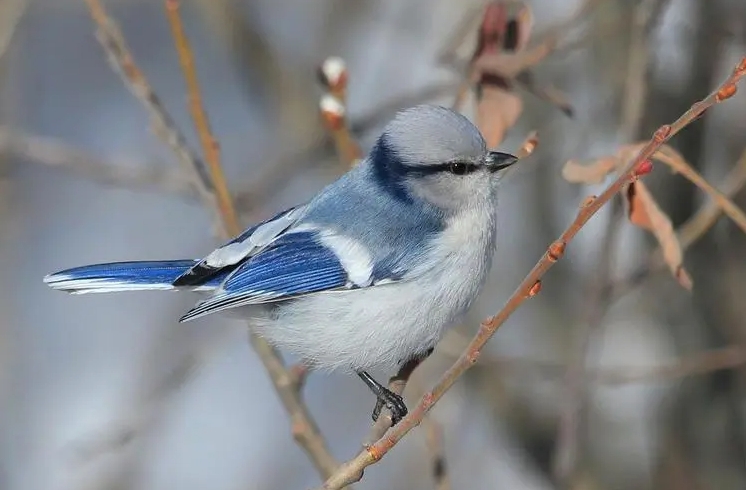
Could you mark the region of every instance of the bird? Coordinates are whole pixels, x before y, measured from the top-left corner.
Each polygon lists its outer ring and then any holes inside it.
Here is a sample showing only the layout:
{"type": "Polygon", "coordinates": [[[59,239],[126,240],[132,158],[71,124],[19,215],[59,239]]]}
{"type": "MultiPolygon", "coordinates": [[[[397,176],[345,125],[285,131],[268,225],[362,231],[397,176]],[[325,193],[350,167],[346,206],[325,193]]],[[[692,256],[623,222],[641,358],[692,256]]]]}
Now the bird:
{"type": "Polygon", "coordinates": [[[181,323],[217,313],[248,319],[253,331],[276,347],[298,356],[311,370],[356,373],[377,397],[372,419],[376,420],[384,406],[390,410],[394,425],[408,413],[403,398],[374,379],[371,370],[393,371],[426,358],[449,327],[461,321],[483,288],[496,250],[497,195],[501,178],[518,159],[512,154],[490,150],[478,128],[464,115],[442,106],[423,104],[398,111],[386,124],[365,158],[305,203],[289,208],[253,226],[200,259],[115,262],[71,268],[43,277],[49,287],[75,294],[149,290],[190,290],[207,294],[179,319],[181,323]]]}

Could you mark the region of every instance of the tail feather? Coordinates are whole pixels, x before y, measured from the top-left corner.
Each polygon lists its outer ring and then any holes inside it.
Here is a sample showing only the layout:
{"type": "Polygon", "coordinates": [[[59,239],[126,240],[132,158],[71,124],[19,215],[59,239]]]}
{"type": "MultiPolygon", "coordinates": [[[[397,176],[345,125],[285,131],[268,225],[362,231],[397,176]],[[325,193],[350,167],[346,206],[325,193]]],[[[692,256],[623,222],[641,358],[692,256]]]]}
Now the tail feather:
{"type": "Polygon", "coordinates": [[[177,288],[172,284],[177,278],[200,261],[194,260],[174,260],[170,261],[143,261],[110,263],[89,265],[65,270],[45,276],[44,282],[54,289],[65,291],[75,294],[146,290],[170,290],[183,289],[208,291],[217,288],[224,277],[215,277],[205,283],[186,288],[177,288]]]}

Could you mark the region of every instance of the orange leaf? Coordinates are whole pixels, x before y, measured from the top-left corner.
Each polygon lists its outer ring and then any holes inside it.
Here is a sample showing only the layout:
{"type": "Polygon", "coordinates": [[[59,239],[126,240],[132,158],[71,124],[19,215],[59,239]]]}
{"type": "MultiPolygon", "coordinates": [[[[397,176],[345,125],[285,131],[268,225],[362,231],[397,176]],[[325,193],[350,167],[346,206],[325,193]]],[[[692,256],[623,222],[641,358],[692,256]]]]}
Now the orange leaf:
{"type": "Polygon", "coordinates": [[[627,206],[628,217],[631,223],[652,233],[660,245],[662,250],[664,259],[670,270],[681,286],[688,290],[692,289],[692,280],[683,266],[683,253],[670,219],[660,208],[647,188],[642,182],[637,181],[628,185],[625,190],[624,195],[627,206]]]}
{"type": "Polygon", "coordinates": [[[606,176],[614,170],[619,165],[619,161],[614,155],[600,158],[589,164],[581,164],[575,160],[571,160],[566,163],[562,170],[562,175],[565,180],[572,183],[596,184],[602,182],[606,176]]]}

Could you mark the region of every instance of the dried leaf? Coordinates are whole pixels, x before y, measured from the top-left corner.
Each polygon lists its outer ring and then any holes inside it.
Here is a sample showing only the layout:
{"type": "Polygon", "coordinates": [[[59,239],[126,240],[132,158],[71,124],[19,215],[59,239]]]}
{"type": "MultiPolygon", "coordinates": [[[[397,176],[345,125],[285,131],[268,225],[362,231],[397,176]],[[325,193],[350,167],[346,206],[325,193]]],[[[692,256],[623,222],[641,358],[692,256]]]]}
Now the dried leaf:
{"type": "Polygon", "coordinates": [[[522,111],[523,104],[521,98],[515,94],[500,88],[488,85],[482,87],[477,105],[477,125],[482,133],[489,148],[497,147],[503,140],[506,131],[515,124],[522,111]]]}
{"type": "Polygon", "coordinates": [[[594,184],[601,183],[606,177],[610,173],[620,164],[619,159],[615,156],[609,156],[600,158],[589,164],[581,164],[575,160],[571,160],[566,163],[562,170],[562,175],[565,180],[572,183],[577,183],[594,184]]]}
{"type": "Polygon", "coordinates": [[[662,251],[664,259],[670,270],[681,286],[688,290],[692,289],[692,279],[682,265],[683,259],[682,249],[672,225],[670,218],[661,210],[647,188],[640,180],[627,185],[624,194],[627,205],[628,217],[631,223],[652,233],[658,241],[662,251]]]}

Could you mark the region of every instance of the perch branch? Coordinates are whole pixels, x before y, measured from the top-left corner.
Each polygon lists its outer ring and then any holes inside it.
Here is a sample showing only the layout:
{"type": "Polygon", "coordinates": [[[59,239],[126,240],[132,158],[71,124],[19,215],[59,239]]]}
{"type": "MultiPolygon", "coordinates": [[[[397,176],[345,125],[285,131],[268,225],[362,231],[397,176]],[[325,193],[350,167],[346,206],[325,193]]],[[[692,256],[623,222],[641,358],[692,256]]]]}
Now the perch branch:
{"type": "MultiPolygon", "coordinates": [[[[241,230],[222,169],[218,144],[211,132],[207,116],[202,104],[202,100],[191,48],[186,37],[180,15],[180,2],[176,0],[165,0],[165,6],[187,87],[191,114],[206,156],[217,196],[218,211],[228,236],[239,234],[241,230]]],[[[327,447],[321,432],[301,398],[299,377],[285,367],[278,353],[268,342],[251,331],[250,342],[265,367],[278,394],[290,417],[293,436],[297,442],[306,452],[320,474],[327,478],[334,470],[337,464],[327,447]]]]}
{"type": "Polygon", "coordinates": [[[746,74],[746,58],[745,56],[718,89],[694,105],[672,124],[661,126],[649,141],[613,182],[597,197],[590,197],[583,202],[575,219],[556,241],[550,245],[540,260],[528,274],[500,311],[496,315],[485,320],[467,348],[430,391],[424,394],[417,405],[405,418],[378,441],[341,466],[322,486],[323,490],[340,489],[360,479],[365,468],[381,460],[403,437],[419,424],[423,417],[456,381],[462,375],[475,364],[483,347],[505,321],[527,299],[540,291],[541,278],[563,255],[566,246],[598,211],[626,185],[638,178],[643,171],[650,171],[650,159],[657,149],[711,107],[735,94],[737,82],[746,74]]]}

